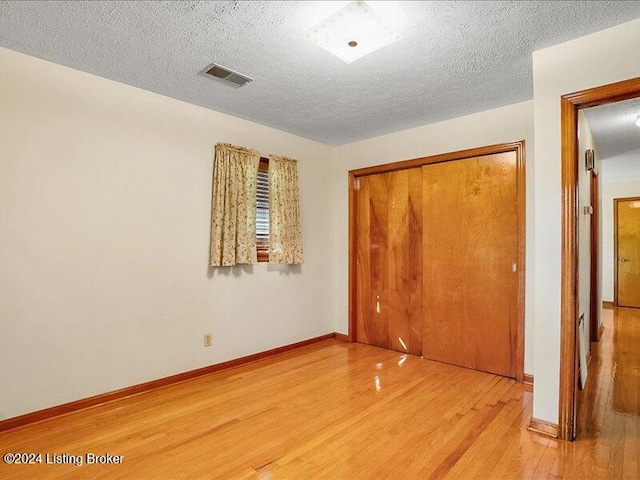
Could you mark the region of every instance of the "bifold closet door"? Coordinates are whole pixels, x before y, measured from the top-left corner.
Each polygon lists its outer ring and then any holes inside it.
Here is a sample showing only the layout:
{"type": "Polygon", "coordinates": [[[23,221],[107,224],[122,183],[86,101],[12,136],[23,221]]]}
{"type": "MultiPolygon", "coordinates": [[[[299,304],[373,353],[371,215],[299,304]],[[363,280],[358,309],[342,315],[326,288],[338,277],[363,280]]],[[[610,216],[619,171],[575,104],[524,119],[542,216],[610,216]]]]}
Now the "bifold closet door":
{"type": "Polygon", "coordinates": [[[517,180],[515,151],[423,166],[423,257],[424,314],[423,357],[510,377],[516,377],[517,299],[518,292],[517,257],[517,180]]]}
{"type": "Polygon", "coordinates": [[[422,331],[423,327],[422,304],[422,175],[420,167],[393,172],[360,177],[356,189],[356,211],[357,299],[357,338],[359,342],[409,353],[420,355],[422,350],[422,331]]]}

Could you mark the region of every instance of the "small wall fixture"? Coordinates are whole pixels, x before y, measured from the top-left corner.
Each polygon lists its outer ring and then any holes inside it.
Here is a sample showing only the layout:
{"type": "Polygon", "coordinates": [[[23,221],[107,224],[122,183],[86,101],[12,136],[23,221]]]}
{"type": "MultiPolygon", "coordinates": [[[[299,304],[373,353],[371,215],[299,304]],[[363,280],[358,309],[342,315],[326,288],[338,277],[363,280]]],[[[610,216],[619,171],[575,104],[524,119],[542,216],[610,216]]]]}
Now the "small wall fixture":
{"type": "Polygon", "coordinates": [[[365,1],[354,1],[308,30],[306,34],[307,38],[349,64],[360,58],[400,39],[400,35],[395,32],[365,1]]]}
{"type": "Polygon", "coordinates": [[[589,170],[594,170],[595,166],[595,155],[594,150],[590,149],[589,149],[585,151],[585,164],[586,170],[591,171],[589,170]]]}
{"type": "Polygon", "coordinates": [[[638,115],[638,116],[635,123],[636,125],[636,126],[640,127],[640,115],[638,115]]]}

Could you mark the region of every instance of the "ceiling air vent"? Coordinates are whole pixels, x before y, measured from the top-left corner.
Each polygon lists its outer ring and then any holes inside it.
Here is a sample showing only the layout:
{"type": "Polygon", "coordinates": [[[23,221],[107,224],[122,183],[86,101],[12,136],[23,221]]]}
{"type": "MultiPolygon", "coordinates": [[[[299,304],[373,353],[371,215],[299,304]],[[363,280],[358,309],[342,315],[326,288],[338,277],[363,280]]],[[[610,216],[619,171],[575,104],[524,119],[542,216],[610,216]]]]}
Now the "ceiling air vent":
{"type": "Polygon", "coordinates": [[[243,75],[239,73],[217,64],[213,64],[205,73],[217,78],[221,79],[237,87],[243,86],[254,80],[247,76],[243,75]]]}

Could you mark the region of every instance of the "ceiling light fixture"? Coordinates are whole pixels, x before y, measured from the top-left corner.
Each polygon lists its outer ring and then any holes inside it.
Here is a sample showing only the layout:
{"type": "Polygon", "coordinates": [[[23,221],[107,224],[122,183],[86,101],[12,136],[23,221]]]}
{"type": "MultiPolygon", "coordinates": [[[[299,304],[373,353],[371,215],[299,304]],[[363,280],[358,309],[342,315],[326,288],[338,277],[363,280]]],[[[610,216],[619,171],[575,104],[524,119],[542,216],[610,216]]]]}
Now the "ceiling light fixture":
{"type": "Polygon", "coordinates": [[[354,1],[316,25],[306,32],[307,38],[349,64],[366,55],[382,48],[400,39],[400,35],[395,32],[365,1],[354,1]]]}

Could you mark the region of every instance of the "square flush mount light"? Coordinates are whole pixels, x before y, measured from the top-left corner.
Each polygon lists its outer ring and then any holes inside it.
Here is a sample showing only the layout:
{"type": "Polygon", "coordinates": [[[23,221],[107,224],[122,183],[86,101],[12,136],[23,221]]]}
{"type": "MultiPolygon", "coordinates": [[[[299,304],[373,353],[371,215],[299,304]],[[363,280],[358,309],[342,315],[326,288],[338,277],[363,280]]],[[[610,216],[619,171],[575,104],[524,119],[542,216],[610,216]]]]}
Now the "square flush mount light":
{"type": "Polygon", "coordinates": [[[349,64],[360,58],[400,39],[399,35],[390,28],[385,22],[372,8],[362,1],[354,1],[310,29],[307,33],[307,38],[349,64]]]}

